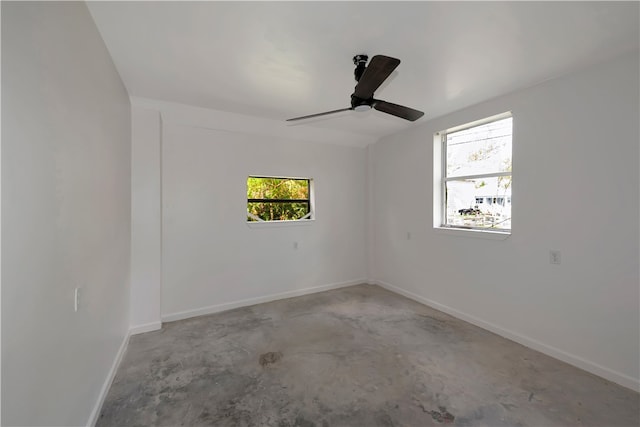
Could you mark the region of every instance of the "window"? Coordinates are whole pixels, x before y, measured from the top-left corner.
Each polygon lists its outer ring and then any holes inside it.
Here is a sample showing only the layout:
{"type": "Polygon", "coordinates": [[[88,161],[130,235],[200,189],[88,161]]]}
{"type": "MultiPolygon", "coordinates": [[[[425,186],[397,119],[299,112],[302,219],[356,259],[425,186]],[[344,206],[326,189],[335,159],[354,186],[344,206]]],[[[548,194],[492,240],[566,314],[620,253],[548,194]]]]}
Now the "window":
{"type": "Polygon", "coordinates": [[[511,227],[512,155],[512,116],[507,113],[447,130],[436,134],[436,152],[435,161],[442,163],[435,168],[440,171],[439,189],[435,192],[441,208],[441,215],[436,227],[458,228],[509,232],[511,227]]]}
{"type": "Polygon", "coordinates": [[[311,220],[313,209],[311,199],[311,179],[291,178],[269,177],[249,176],[247,180],[247,221],[251,222],[311,220]]]}

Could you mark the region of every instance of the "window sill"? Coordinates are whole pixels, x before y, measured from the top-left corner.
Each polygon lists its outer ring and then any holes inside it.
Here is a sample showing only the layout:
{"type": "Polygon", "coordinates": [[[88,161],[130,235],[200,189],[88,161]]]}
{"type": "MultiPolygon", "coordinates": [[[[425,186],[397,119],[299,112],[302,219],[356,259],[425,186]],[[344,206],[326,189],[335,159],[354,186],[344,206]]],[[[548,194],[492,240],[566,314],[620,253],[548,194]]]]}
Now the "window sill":
{"type": "Polygon", "coordinates": [[[501,231],[485,230],[469,229],[449,227],[434,227],[435,233],[459,237],[464,237],[477,238],[491,240],[505,240],[511,236],[511,231],[501,231]]]}
{"type": "Polygon", "coordinates": [[[303,226],[307,226],[311,225],[316,220],[312,219],[307,219],[305,220],[294,220],[266,221],[262,222],[256,221],[246,222],[246,225],[250,228],[267,228],[280,227],[303,226]]]}

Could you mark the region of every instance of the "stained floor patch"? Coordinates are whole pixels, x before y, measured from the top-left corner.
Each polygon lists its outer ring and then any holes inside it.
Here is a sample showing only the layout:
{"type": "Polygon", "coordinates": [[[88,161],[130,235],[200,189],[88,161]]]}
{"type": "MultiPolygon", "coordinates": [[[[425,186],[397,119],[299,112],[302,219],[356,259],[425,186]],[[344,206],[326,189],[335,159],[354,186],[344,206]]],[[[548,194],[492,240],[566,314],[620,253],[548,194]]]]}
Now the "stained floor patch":
{"type": "Polygon", "coordinates": [[[283,356],[281,352],[266,352],[268,353],[261,354],[259,358],[259,364],[264,367],[275,363],[279,361],[282,357],[283,356]]]}
{"type": "Polygon", "coordinates": [[[455,419],[455,416],[448,412],[446,408],[447,407],[440,406],[437,411],[433,410],[429,411],[429,412],[433,419],[434,420],[440,423],[453,423],[455,419]]]}

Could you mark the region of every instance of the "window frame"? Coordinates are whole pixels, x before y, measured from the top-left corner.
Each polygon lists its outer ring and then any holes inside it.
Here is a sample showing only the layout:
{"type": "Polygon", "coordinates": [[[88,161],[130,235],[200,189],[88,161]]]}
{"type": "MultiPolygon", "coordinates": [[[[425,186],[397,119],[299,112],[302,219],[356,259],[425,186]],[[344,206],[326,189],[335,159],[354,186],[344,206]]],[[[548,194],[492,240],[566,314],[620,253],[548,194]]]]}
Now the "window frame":
{"type": "Polygon", "coordinates": [[[248,175],[244,185],[247,185],[247,181],[251,178],[278,179],[285,180],[306,181],[308,190],[308,199],[274,199],[252,198],[246,198],[247,207],[246,212],[246,222],[250,227],[258,224],[263,225],[269,224],[273,225],[280,224],[295,224],[306,223],[315,220],[315,216],[313,184],[313,179],[306,177],[277,176],[261,175],[248,175]],[[259,217],[251,215],[248,211],[248,203],[291,203],[289,204],[298,203],[307,204],[307,212],[302,218],[286,220],[265,220],[259,217]],[[254,221],[248,220],[248,217],[255,219],[254,221]]]}
{"type": "MultiPolygon", "coordinates": [[[[439,169],[439,194],[433,199],[438,199],[439,207],[439,216],[434,223],[434,228],[442,230],[470,231],[476,233],[489,234],[510,235],[513,228],[501,228],[481,227],[447,224],[447,183],[453,181],[462,181],[467,179],[490,178],[496,178],[510,176],[513,181],[513,122],[511,132],[512,170],[505,172],[499,172],[456,176],[452,177],[447,176],[447,135],[453,133],[477,127],[513,117],[511,110],[503,113],[495,115],[454,127],[438,132],[434,135],[434,142],[438,149],[434,150],[434,154],[440,156],[439,169]]],[[[513,195],[502,197],[505,204],[507,199],[511,200],[513,195]]]]}

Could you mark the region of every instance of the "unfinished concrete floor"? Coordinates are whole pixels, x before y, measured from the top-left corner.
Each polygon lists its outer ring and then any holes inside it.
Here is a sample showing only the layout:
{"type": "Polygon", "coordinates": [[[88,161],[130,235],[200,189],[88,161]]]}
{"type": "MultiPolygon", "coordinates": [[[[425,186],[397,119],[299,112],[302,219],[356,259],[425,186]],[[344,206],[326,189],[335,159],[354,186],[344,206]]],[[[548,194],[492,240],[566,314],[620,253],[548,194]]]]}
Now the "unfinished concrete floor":
{"type": "Polygon", "coordinates": [[[462,426],[639,426],[639,394],[373,285],[361,285],[165,324],[161,331],[133,336],[100,415],[98,426],[426,426],[446,424],[462,426]]]}

